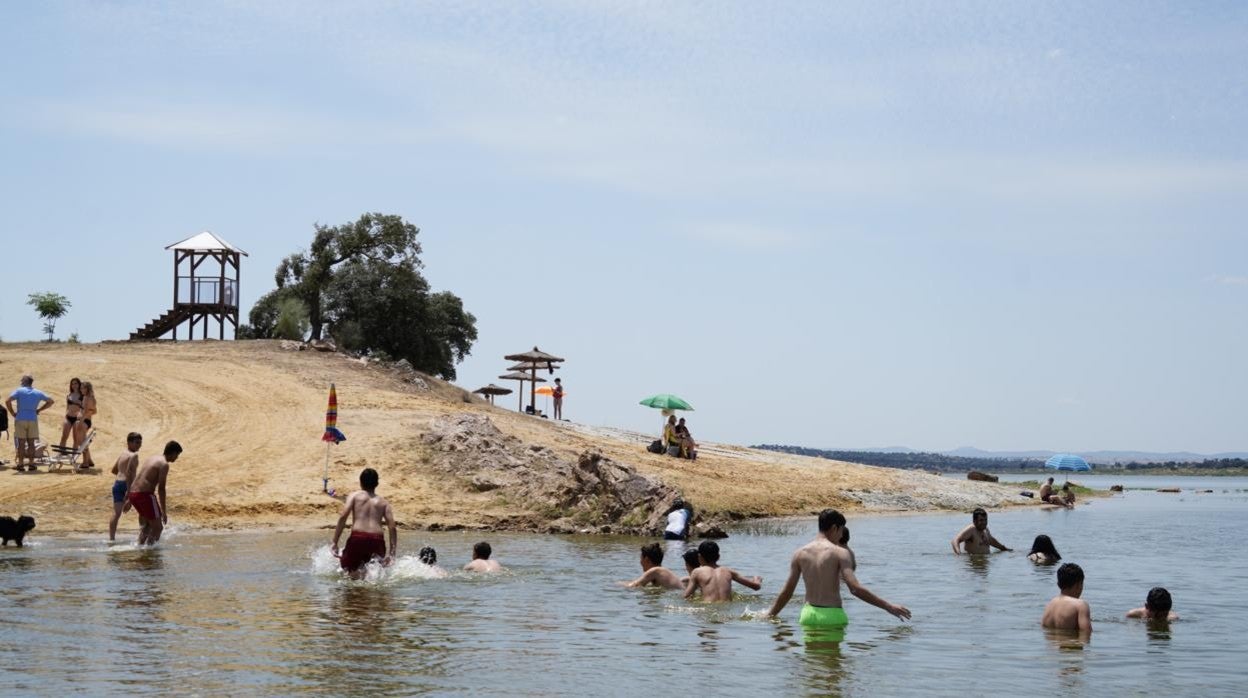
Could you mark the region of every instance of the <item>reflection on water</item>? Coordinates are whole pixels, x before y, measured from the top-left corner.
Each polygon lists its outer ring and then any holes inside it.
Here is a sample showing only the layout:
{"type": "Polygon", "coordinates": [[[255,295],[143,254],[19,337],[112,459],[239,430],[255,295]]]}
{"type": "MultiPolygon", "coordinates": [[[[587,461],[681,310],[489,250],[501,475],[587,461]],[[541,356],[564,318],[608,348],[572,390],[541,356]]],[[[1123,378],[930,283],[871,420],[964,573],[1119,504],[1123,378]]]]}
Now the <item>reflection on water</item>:
{"type": "MultiPolygon", "coordinates": [[[[776,622],[757,619],[775,597],[793,550],[814,536],[813,520],[751,522],[721,544],[731,565],[765,578],[763,591],[740,593],[726,605],[684,601],[676,592],[623,589],[615,582],[636,577],[639,539],[491,534],[488,539],[509,573],[484,577],[458,572],[479,534],[411,532],[405,550],[433,543],[446,569],[428,567],[407,555],[388,568],[373,566],[361,582],[342,578],[323,532],[289,534],[177,535],[152,550],[80,539],[38,538],[25,548],[0,550],[0,634],[0,693],[158,693],[280,695],[299,693],[633,694],[645,691],[857,695],[950,694],[1015,694],[1025,685],[1084,693],[1233,694],[1244,678],[1238,633],[1248,623],[1235,580],[1248,576],[1248,564],[1216,547],[1190,543],[1236,537],[1248,524],[1248,502],[1241,482],[1233,494],[1178,498],[1137,491],[1072,511],[1025,510],[991,514],[992,533],[1018,552],[954,557],[947,542],[966,522],[966,514],[896,517],[851,517],[862,582],[880,596],[912,608],[912,624],[846,596],[851,623],[842,634],[805,630],[797,624],[801,591],[776,622]],[[1040,629],[1043,605],[1057,592],[1053,566],[1035,566],[1024,557],[1028,543],[1040,532],[1051,535],[1066,560],[1080,563],[1087,576],[1084,597],[1092,605],[1095,642],[1040,629]],[[1170,588],[1183,621],[1159,624],[1125,620],[1122,615],[1158,583],[1170,588]],[[57,662],[31,662],[31,648],[57,650],[57,662]]],[[[683,543],[666,544],[668,566],[679,570],[683,543]]]]}

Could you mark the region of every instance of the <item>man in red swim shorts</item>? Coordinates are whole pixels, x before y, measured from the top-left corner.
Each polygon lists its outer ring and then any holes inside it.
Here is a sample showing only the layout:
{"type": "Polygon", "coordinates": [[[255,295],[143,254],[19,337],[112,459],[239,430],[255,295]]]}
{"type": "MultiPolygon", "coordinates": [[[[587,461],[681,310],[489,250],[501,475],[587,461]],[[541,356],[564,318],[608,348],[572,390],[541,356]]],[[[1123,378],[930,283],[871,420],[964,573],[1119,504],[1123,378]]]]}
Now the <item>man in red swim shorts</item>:
{"type": "Polygon", "coordinates": [[[373,468],[365,468],[360,475],[360,490],[348,497],[343,508],[334,533],[332,544],[333,554],[339,557],[341,566],[354,580],[365,577],[365,565],[375,558],[383,558],[383,565],[389,565],[397,553],[397,524],[390,504],[375,492],[380,477],[373,468]],[[352,519],[352,530],[345,547],[339,556],[339,541],[349,515],[352,519]],[[389,555],[387,555],[382,530],[383,525],[387,526],[389,533],[389,555]]]}
{"type": "Polygon", "coordinates": [[[138,512],[140,520],[140,529],[138,541],[140,545],[151,545],[157,542],[168,520],[167,512],[166,483],[170,463],[177,461],[183,449],[177,441],[168,441],[162,455],[148,458],[140,467],[134,478],[127,500],[123,508],[123,513],[132,507],[138,512]]]}

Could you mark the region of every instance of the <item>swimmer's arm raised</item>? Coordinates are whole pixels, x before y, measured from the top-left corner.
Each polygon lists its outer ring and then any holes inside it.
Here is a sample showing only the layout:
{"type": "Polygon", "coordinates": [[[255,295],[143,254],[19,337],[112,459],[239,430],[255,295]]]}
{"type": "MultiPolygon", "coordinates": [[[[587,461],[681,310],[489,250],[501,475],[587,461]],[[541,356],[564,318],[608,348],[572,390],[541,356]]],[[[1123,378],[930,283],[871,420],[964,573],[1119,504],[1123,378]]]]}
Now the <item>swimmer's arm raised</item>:
{"type": "Polygon", "coordinates": [[[910,611],[904,606],[892,604],[877,596],[859,582],[851,569],[843,565],[841,569],[842,578],[853,595],[863,601],[882,609],[899,618],[907,620],[911,617],[910,611]]]}
{"type": "Polygon", "coordinates": [[[796,588],[797,583],[801,575],[801,570],[798,561],[798,556],[795,554],[791,560],[789,575],[777,598],[767,612],[764,617],[775,617],[787,604],[790,600],[796,588]]]}

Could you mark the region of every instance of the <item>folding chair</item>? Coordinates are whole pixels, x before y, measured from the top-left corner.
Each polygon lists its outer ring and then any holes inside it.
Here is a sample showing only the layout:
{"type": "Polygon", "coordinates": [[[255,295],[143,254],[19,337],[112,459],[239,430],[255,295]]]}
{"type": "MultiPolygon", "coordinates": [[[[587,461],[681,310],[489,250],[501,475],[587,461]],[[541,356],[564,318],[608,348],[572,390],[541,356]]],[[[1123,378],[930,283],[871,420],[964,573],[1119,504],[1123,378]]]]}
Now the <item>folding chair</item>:
{"type": "Polygon", "coordinates": [[[49,471],[58,469],[63,465],[67,464],[77,470],[79,460],[84,452],[91,444],[96,433],[94,429],[89,432],[80,445],[76,448],[51,444],[47,445],[48,450],[55,454],[48,459],[49,471]]]}

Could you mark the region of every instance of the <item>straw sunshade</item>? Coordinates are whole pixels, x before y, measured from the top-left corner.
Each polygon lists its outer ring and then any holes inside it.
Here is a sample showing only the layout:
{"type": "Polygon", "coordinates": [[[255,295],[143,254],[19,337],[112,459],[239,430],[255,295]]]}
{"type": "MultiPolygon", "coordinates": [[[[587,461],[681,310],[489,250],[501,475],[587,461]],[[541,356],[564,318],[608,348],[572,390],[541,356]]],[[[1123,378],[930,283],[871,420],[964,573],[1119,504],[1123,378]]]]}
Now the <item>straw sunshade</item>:
{"type": "Polygon", "coordinates": [[[500,379],[521,381],[520,390],[518,394],[518,411],[523,411],[523,382],[528,381],[545,382],[545,379],[518,372],[514,372],[498,376],[500,379]]]}
{"type": "Polygon", "coordinates": [[[532,380],[530,394],[530,409],[535,412],[535,403],[536,373],[538,369],[543,367],[552,373],[555,369],[554,363],[562,363],[565,359],[544,352],[535,346],[532,351],[504,356],[504,360],[524,362],[530,364],[529,371],[532,380]]]}
{"type": "Polygon", "coordinates": [[[472,392],[480,394],[487,396],[492,405],[496,395],[504,395],[512,393],[512,389],[502,387],[491,383],[472,392]]]}

